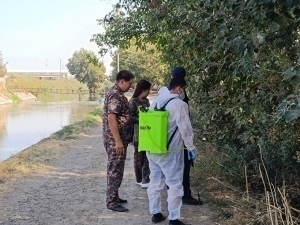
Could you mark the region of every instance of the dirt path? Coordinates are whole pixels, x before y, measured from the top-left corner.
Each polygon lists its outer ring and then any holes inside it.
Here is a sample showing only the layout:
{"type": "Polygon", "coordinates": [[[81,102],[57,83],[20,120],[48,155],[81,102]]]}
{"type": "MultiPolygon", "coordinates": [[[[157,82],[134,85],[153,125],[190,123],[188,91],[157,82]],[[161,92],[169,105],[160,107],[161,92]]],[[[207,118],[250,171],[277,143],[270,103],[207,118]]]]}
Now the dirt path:
{"type": "MultiPolygon", "coordinates": [[[[0,225],[30,225],[92,225],[96,224],[107,225],[144,225],[151,224],[151,218],[148,211],[148,203],[146,190],[142,189],[136,185],[133,172],[133,149],[131,145],[128,150],[124,179],[120,191],[120,197],[125,198],[130,202],[125,206],[129,208],[129,213],[118,213],[107,210],[105,206],[106,176],[106,168],[107,156],[102,144],[101,135],[101,126],[93,128],[76,140],[72,141],[68,141],[68,145],[63,146],[59,154],[54,155],[47,165],[41,168],[33,170],[31,174],[18,176],[18,178],[4,183],[0,187],[0,225]]],[[[183,206],[182,211],[182,219],[189,222],[194,225],[210,225],[215,224],[209,220],[210,212],[206,205],[201,206],[183,206]]],[[[167,216],[166,199],[166,193],[165,191],[162,199],[164,203],[163,211],[167,216]]],[[[45,142],[49,148],[51,145],[51,139],[45,142]]],[[[158,223],[163,225],[168,224],[167,220],[166,222],[158,223]]]]}

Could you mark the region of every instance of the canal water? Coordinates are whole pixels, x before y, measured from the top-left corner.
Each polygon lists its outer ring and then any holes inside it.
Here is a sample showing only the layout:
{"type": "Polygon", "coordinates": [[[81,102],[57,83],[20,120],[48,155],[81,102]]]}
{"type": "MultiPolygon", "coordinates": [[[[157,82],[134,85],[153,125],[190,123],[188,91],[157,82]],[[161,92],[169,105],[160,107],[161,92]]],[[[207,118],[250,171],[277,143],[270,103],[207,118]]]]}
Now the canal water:
{"type": "Polygon", "coordinates": [[[87,114],[99,105],[99,101],[61,101],[47,102],[47,103],[39,101],[26,101],[16,104],[0,105],[0,161],[7,159],[11,156],[49,136],[63,127],[80,120],[87,114]]]}

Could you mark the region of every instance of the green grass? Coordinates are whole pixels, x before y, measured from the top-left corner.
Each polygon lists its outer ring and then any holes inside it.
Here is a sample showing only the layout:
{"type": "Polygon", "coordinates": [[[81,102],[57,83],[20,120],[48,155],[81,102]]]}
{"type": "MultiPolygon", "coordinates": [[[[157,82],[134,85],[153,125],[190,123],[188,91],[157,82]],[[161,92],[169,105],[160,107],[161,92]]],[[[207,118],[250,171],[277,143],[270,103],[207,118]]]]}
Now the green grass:
{"type": "Polygon", "coordinates": [[[51,156],[54,152],[50,149],[35,147],[34,147],[28,151],[23,151],[17,154],[11,158],[2,162],[0,162],[0,183],[4,183],[9,176],[16,173],[21,172],[27,172],[31,171],[34,167],[44,162],[45,155],[46,156],[51,156]]]}
{"type": "Polygon", "coordinates": [[[98,107],[97,106],[94,110],[89,113],[90,115],[95,116],[100,116],[98,117],[102,116],[102,108],[98,107]]]}
{"type": "MultiPolygon", "coordinates": [[[[264,193],[256,194],[251,191],[247,192],[241,188],[230,183],[224,176],[224,169],[231,168],[231,165],[224,165],[222,164],[224,156],[214,145],[208,142],[200,140],[201,133],[196,133],[195,138],[196,147],[198,150],[198,157],[195,163],[195,168],[191,170],[191,184],[195,198],[198,191],[200,192],[201,200],[206,204],[208,204],[213,212],[212,220],[224,225],[239,225],[243,224],[254,225],[267,225],[271,224],[269,220],[269,214],[266,209],[266,203],[264,203],[264,193]]],[[[287,223],[278,223],[282,225],[287,223]]]]}
{"type": "Polygon", "coordinates": [[[20,102],[21,100],[17,95],[13,94],[12,93],[11,100],[14,102],[20,102]]]}
{"type": "Polygon", "coordinates": [[[97,126],[101,120],[102,110],[100,107],[96,107],[96,108],[87,115],[86,115],[82,121],[79,121],[73,124],[65,126],[60,130],[55,133],[54,132],[54,137],[58,139],[66,140],[70,139],[74,139],[79,133],[83,132],[88,129],[88,128],[97,126]]]}

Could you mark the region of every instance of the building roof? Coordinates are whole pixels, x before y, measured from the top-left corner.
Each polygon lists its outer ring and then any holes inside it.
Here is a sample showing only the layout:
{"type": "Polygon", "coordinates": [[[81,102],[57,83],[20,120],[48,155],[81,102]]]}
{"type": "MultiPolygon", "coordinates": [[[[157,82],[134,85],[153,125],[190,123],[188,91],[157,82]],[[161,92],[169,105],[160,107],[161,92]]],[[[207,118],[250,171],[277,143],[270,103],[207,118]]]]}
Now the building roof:
{"type": "Polygon", "coordinates": [[[68,70],[60,70],[62,71],[58,70],[7,70],[7,73],[61,73],[59,72],[64,73],[69,73],[68,70]]]}

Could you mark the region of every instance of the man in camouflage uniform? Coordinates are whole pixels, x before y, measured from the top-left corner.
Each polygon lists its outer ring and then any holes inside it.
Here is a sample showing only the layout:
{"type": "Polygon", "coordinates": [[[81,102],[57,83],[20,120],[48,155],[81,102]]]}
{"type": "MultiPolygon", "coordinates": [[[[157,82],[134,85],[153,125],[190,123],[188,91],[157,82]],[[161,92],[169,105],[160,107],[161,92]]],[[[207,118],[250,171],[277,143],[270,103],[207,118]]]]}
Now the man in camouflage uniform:
{"type": "Polygon", "coordinates": [[[106,201],[108,209],[119,212],[128,212],[127,208],[123,207],[120,203],[126,203],[128,200],[120,199],[118,193],[123,177],[127,149],[128,143],[132,142],[133,130],[133,123],[130,116],[128,99],[123,94],[128,91],[132,84],[134,76],[130,71],[122,70],[116,75],[116,82],[112,88],[107,93],[104,100],[103,121],[103,138],[104,146],[108,155],[107,176],[107,197],[106,201]]]}

